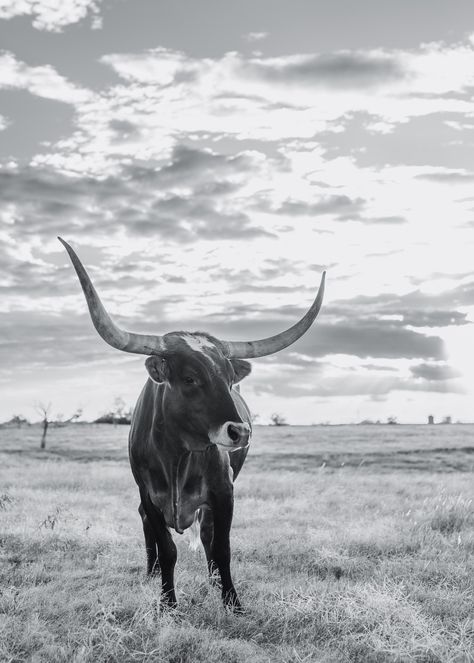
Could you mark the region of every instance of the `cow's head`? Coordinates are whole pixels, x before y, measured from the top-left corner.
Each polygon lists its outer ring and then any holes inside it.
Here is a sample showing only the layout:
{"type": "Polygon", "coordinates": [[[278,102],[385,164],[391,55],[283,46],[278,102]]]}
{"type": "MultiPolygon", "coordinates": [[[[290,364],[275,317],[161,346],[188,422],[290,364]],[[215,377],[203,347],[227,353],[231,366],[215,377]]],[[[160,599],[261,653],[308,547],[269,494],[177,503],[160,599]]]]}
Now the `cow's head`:
{"type": "Polygon", "coordinates": [[[241,359],[225,357],[219,341],[208,334],[198,333],[174,332],[163,337],[164,349],[158,351],[146,359],[145,365],[151,378],[154,382],[166,385],[163,395],[163,408],[166,413],[168,427],[176,427],[179,431],[179,436],[188,449],[197,449],[205,447],[210,443],[224,446],[231,450],[245,447],[249,444],[250,428],[249,422],[244,420],[237,409],[235,401],[231,394],[232,387],[249,374],[251,370],[250,363],[241,359]]]}
{"type": "Polygon", "coordinates": [[[247,446],[250,428],[244,416],[237,411],[236,400],[231,394],[231,387],[250,373],[250,364],[242,359],[261,357],[275,353],[291,345],[307,331],[317,316],[321,307],[324,293],[325,272],[323,273],[318,293],[311,307],[302,319],[285,331],[271,337],[254,341],[224,341],[203,333],[174,332],[163,336],[138,334],[125,331],[118,327],[106,311],[85,269],[73,249],[63,240],[59,238],[70,256],[84,292],[94,326],[103,339],[112,346],[122,351],[148,355],[146,367],[152,380],[158,383],[165,383],[164,398],[166,402],[166,411],[173,421],[179,422],[179,431],[188,430],[190,447],[199,442],[220,444],[233,449],[247,446]]]}

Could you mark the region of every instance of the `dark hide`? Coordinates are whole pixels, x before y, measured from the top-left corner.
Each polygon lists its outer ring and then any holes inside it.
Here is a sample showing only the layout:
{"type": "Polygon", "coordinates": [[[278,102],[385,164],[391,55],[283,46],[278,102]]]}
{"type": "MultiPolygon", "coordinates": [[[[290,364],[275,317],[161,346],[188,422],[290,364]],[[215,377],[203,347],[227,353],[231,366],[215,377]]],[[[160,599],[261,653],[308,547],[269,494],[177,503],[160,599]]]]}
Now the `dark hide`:
{"type": "Polygon", "coordinates": [[[225,358],[216,340],[206,335],[177,333],[166,337],[166,351],[148,358],[145,363],[150,376],[144,387],[135,408],[129,439],[129,454],[132,471],[139,488],[141,502],[139,511],[142,518],[147,554],[147,570],[150,575],[161,569],[163,600],[170,606],[176,605],[173,574],[176,561],[176,547],[171,536],[170,527],[180,534],[193,523],[196,512],[200,509],[201,533],[210,575],[214,577],[217,569],[220,576],[224,605],[239,610],[241,606],[231,579],[229,538],[233,512],[233,483],[246,459],[250,434],[250,413],[240,394],[231,387],[250,372],[250,364],[242,360],[225,358]]]}

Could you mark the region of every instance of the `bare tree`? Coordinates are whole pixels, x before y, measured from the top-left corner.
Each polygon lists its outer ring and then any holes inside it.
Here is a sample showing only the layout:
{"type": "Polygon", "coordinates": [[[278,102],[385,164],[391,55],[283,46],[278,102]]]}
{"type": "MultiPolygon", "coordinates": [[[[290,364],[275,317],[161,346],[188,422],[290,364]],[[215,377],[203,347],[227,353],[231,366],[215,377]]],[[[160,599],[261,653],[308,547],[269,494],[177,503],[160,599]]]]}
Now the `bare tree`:
{"type": "Polygon", "coordinates": [[[78,419],[82,416],[82,408],[78,408],[68,419],[64,419],[64,414],[58,414],[55,419],[50,419],[51,405],[49,402],[47,406],[40,402],[36,407],[37,411],[41,414],[43,427],[40,448],[45,450],[46,444],[47,431],[50,425],[57,426],[64,426],[78,419]]]}
{"type": "Polygon", "coordinates": [[[46,439],[48,428],[50,423],[49,419],[49,415],[51,410],[51,402],[46,405],[40,402],[36,407],[37,411],[41,414],[42,418],[42,424],[43,428],[40,446],[41,449],[45,449],[46,445],[46,439]]]}
{"type": "Polygon", "coordinates": [[[271,425],[278,426],[283,426],[287,425],[286,419],[281,414],[277,413],[273,413],[270,418],[271,424],[271,425]]]}
{"type": "Polygon", "coordinates": [[[62,413],[57,413],[55,420],[51,423],[55,426],[59,427],[64,426],[75,421],[81,417],[83,412],[82,408],[78,408],[69,418],[65,419],[62,413]]]}
{"type": "Polygon", "coordinates": [[[121,396],[117,396],[114,401],[113,410],[113,422],[115,427],[119,423],[122,418],[123,420],[126,404],[124,400],[121,396]]]}

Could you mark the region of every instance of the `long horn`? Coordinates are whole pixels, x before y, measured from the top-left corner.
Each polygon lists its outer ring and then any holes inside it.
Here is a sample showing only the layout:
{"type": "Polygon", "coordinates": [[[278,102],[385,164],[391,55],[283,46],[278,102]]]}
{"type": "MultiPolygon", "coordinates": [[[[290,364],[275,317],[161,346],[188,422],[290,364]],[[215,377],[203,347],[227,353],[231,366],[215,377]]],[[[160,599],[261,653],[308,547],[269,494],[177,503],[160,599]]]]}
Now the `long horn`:
{"type": "Polygon", "coordinates": [[[254,341],[222,341],[225,351],[228,357],[241,358],[256,358],[272,354],[284,349],[292,344],[302,336],[310,327],[319,313],[322,303],[324,294],[325,278],[326,272],[324,271],[322,275],[321,281],[317,295],[311,307],[302,319],[290,328],[276,335],[267,338],[254,341]]]}
{"type": "Polygon", "coordinates": [[[59,240],[67,251],[77,274],[84,293],[92,321],[98,333],[109,345],[120,350],[132,353],[150,355],[165,349],[165,344],[161,336],[137,334],[125,331],[118,327],[106,311],[85,269],[72,247],[59,236],[59,240]]]}

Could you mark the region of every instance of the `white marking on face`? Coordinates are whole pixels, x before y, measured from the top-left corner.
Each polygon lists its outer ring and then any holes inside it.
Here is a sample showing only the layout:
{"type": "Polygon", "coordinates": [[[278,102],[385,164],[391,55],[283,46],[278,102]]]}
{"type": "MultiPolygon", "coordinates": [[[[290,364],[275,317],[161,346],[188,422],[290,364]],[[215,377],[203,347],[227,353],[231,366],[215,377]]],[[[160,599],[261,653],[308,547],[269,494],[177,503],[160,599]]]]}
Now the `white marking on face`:
{"type": "Polygon", "coordinates": [[[181,337],[187,344],[191,349],[197,352],[203,352],[206,348],[213,349],[215,348],[215,345],[208,339],[204,336],[189,334],[181,335],[181,337]]]}

